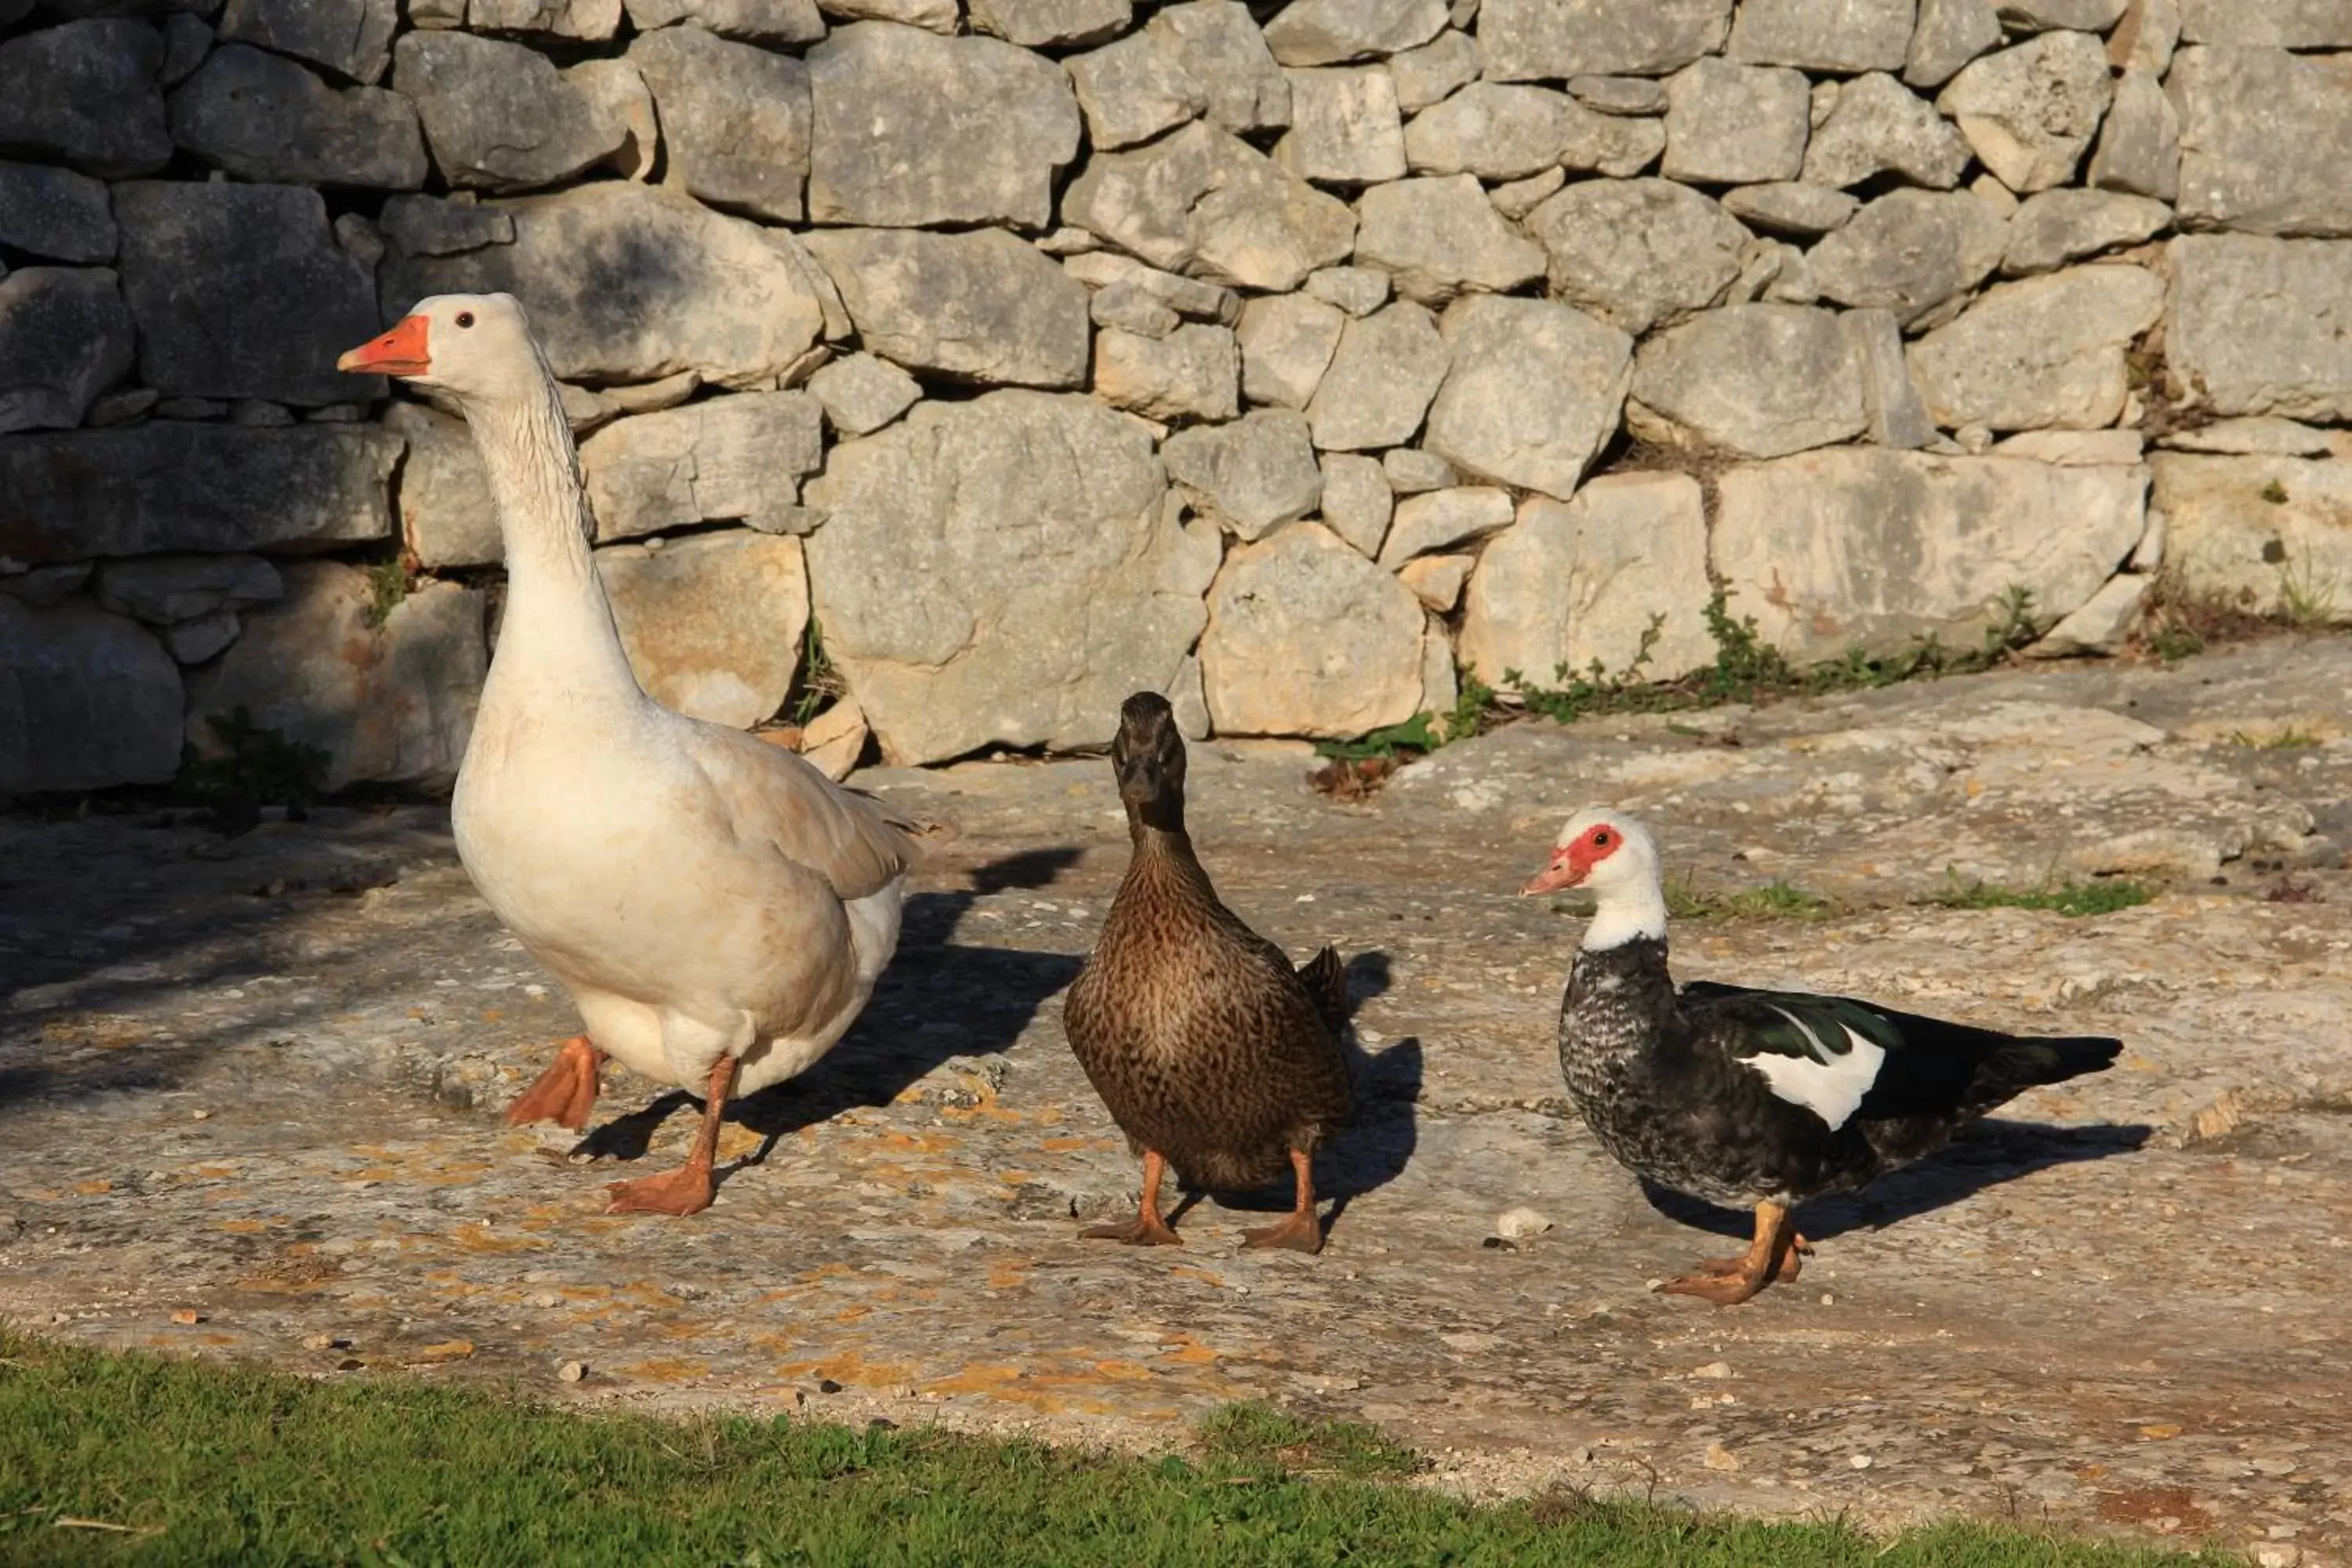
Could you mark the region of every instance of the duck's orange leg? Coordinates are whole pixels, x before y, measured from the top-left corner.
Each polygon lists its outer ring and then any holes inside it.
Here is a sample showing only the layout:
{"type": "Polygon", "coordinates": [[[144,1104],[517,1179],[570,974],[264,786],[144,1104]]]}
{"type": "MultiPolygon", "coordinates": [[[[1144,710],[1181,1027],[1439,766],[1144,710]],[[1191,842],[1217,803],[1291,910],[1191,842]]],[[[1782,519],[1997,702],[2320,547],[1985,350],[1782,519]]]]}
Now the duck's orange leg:
{"type": "Polygon", "coordinates": [[[1165,1169],[1165,1161],[1159,1152],[1147,1149],[1144,1154],[1142,1190],[1137,1215],[1132,1220],[1092,1226],[1081,1233],[1083,1238],[1108,1239],[1137,1246],[1149,1245],[1181,1246],[1181,1240],[1161,1217],[1158,1194],[1165,1169]]]}
{"type": "Polygon", "coordinates": [[[1244,1246],[1255,1248],[1282,1247],[1311,1254],[1318,1254],[1323,1243],[1323,1233],[1317,1213],[1309,1154],[1295,1149],[1289,1153],[1295,1174],[1295,1205],[1287,1218],[1274,1226],[1245,1230],[1244,1246]]]}
{"type": "Polygon", "coordinates": [[[612,1196],[606,1213],[656,1213],[681,1216],[698,1213],[710,1205],[715,1191],[714,1166],[719,1123],[740,1065],[734,1058],[723,1057],[713,1066],[707,1087],[704,1117],[687,1163],[680,1169],[659,1175],[608,1184],[612,1196]]]}
{"type": "Polygon", "coordinates": [[[599,1072],[606,1054],[596,1048],[584,1034],[562,1041],[552,1063],[523,1095],[511,1105],[504,1117],[507,1125],[513,1126],[551,1120],[575,1132],[584,1129],[599,1092],[599,1072]]]}
{"type": "Polygon", "coordinates": [[[1725,1306],[1749,1300],[1771,1283],[1795,1281],[1801,1269],[1801,1255],[1811,1252],[1811,1246],[1794,1228],[1786,1206],[1767,1201],[1756,1206],[1754,1237],[1748,1252],[1736,1258],[1708,1260],[1691,1274],[1658,1285],[1660,1293],[1693,1295],[1725,1306]]]}

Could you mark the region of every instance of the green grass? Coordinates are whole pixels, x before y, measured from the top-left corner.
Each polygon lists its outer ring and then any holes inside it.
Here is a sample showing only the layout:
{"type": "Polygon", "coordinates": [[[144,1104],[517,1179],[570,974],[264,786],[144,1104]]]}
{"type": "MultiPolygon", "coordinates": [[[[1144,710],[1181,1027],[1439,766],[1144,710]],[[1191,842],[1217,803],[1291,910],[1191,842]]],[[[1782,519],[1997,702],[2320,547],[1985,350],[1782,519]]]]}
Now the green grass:
{"type": "Polygon", "coordinates": [[[2242,747],[2259,750],[2298,750],[2316,748],[2323,743],[2317,734],[2291,726],[2267,733],[2254,733],[2241,730],[2232,733],[2230,742],[2242,747]]]}
{"type": "Polygon", "coordinates": [[[1730,891],[1703,891],[1684,879],[1670,880],[1664,889],[1670,916],[1676,920],[1759,921],[1822,919],[1837,911],[1831,901],[1782,880],[1730,891]]]}
{"type": "Polygon", "coordinates": [[[106,1354],[0,1332],[0,1564],[286,1564],[688,1563],[699,1565],[1027,1564],[1622,1564],[1635,1568],[2131,1568],[2200,1561],[1953,1524],[1883,1542],[1838,1524],[1767,1525],[1567,1494],[1475,1509],[1424,1489],[1303,1475],[1395,1476],[1418,1461],[1366,1427],[1311,1424],[1257,1406],[1224,1411],[1205,1425],[1193,1456],[1144,1459],[911,1431],[725,1416],[668,1421],[631,1415],[581,1415],[487,1392],[401,1379],[322,1383],[247,1367],[106,1354]]]}
{"type": "Polygon", "coordinates": [[[2158,889],[2129,879],[2105,879],[2089,882],[2048,883],[2031,889],[2010,888],[1979,881],[1964,885],[1948,870],[1948,888],[1925,901],[1946,908],[1970,910],[2011,908],[2047,910],[2075,918],[2110,914],[2152,902],[2158,889]]]}

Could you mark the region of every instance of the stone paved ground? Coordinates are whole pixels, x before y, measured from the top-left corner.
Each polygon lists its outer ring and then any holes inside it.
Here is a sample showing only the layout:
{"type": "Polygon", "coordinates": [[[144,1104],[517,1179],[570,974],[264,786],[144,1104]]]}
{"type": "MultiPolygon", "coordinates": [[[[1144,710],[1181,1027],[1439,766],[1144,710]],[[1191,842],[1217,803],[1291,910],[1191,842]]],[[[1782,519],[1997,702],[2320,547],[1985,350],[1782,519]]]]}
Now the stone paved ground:
{"type": "MultiPolygon", "coordinates": [[[[1315,795],[1299,750],[1212,744],[1195,752],[1195,831],[1228,900],[1296,952],[1329,938],[1354,955],[1367,1110],[1325,1173],[1347,1202],[1320,1258],[1241,1254],[1242,1213],[1207,1202],[1184,1216],[1181,1254],[1077,1242],[1077,1220],[1129,1201],[1134,1169],[1063,1046],[1058,1005],[1125,861],[1115,797],[1099,760],[872,774],[864,782],[959,830],[920,884],[903,951],[866,1021],[807,1080],[746,1104],[722,1147],[742,1163],[706,1215],[682,1223],[600,1214],[613,1163],[567,1157],[567,1138],[497,1120],[572,1017],[472,895],[436,810],[328,811],[234,838],[168,819],[0,820],[0,1312],[81,1340],[263,1358],[326,1376],[421,1366],[583,1402],[791,1408],[1144,1446],[1181,1442],[1185,1420],[1237,1397],[1373,1420],[1437,1458],[1436,1480],[1486,1494],[1564,1482],[1780,1513],[1840,1510],[1885,1523],[1952,1510],[2263,1546],[2270,1561],[2352,1562],[2352,1395],[2339,1297],[2352,1272],[2352,641],[2274,641],[2179,665],[2027,670],[1750,711],[1516,727],[1439,754],[1361,806],[1315,795]],[[1512,896],[1570,807],[1601,799],[1642,811],[1696,889],[1785,879],[1843,902],[1820,921],[1686,921],[1677,940],[1683,972],[1849,990],[1990,1022],[2126,1037],[2116,1071],[2033,1098],[1948,1155],[1806,1221],[1822,1249],[1801,1281],[1732,1311],[1650,1295],[1647,1283],[1725,1244],[1725,1219],[1645,1199],[1571,1119],[1552,1061],[1552,1011],[1579,924],[1564,906],[1512,896]],[[1951,868],[2011,884],[2130,868],[2168,881],[2156,903],[2101,919],[1929,906],[1951,868]],[[1527,1204],[1556,1225],[1514,1248],[1489,1244],[1499,1211],[1527,1204]]],[[[616,1072],[590,1147],[615,1160],[678,1158],[694,1118],[616,1072]]]]}

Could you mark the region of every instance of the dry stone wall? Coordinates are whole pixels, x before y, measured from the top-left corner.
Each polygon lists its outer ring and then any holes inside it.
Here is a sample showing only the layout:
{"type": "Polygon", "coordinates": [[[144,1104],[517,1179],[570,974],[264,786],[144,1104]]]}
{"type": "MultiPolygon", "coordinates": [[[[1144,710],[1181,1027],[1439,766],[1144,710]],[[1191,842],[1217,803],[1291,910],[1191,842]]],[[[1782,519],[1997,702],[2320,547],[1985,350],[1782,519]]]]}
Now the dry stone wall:
{"type": "Polygon", "coordinates": [[[509,289],[527,304],[564,386],[623,637],[649,689],[692,712],[752,727],[787,705],[812,620],[850,694],[812,734],[837,771],[870,744],[894,762],[1102,742],[1126,691],[1167,690],[1192,733],[1349,736],[1451,703],[1459,677],[1632,661],[1654,616],[1653,676],[1706,663],[1712,592],[1799,659],[1974,637],[2022,586],[2053,652],[2116,647],[2158,574],[2250,610],[2352,618],[2352,0],[0,0],[0,793],[162,781],[233,711],[329,754],[328,783],[444,783],[459,760],[500,606],[496,521],[462,424],[332,360],[435,291],[509,289]]]}

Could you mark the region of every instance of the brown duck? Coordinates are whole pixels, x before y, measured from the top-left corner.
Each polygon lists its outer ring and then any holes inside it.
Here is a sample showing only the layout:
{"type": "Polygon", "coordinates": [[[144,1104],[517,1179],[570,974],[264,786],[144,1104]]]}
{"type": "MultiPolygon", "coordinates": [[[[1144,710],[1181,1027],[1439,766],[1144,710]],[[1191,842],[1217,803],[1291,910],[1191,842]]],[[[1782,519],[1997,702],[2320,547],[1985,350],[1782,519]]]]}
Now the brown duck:
{"type": "Polygon", "coordinates": [[[1084,1235],[1136,1245],[1181,1245],[1160,1214],[1159,1185],[1170,1165],[1188,1187],[1232,1191],[1256,1188],[1280,1176],[1286,1163],[1296,1180],[1296,1206],[1283,1223],[1245,1232],[1246,1245],[1318,1252],[1323,1242],[1310,1171],[1313,1152],[1352,1111],[1350,1076],[1337,1037],[1348,1016],[1344,973],[1336,950],[1326,946],[1302,969],[1223,905],[1194,853],[1183,822],[1186,750],[1167,700],[1148,691],[1128,698],[1110,754],[1133,841],[1132,859],[1092,955],[1067,994],[1064,1021],[1074,1054],[1144,1163],[1139,1211],[1133,1220],[1091,1227],[1084,1235]]]}

